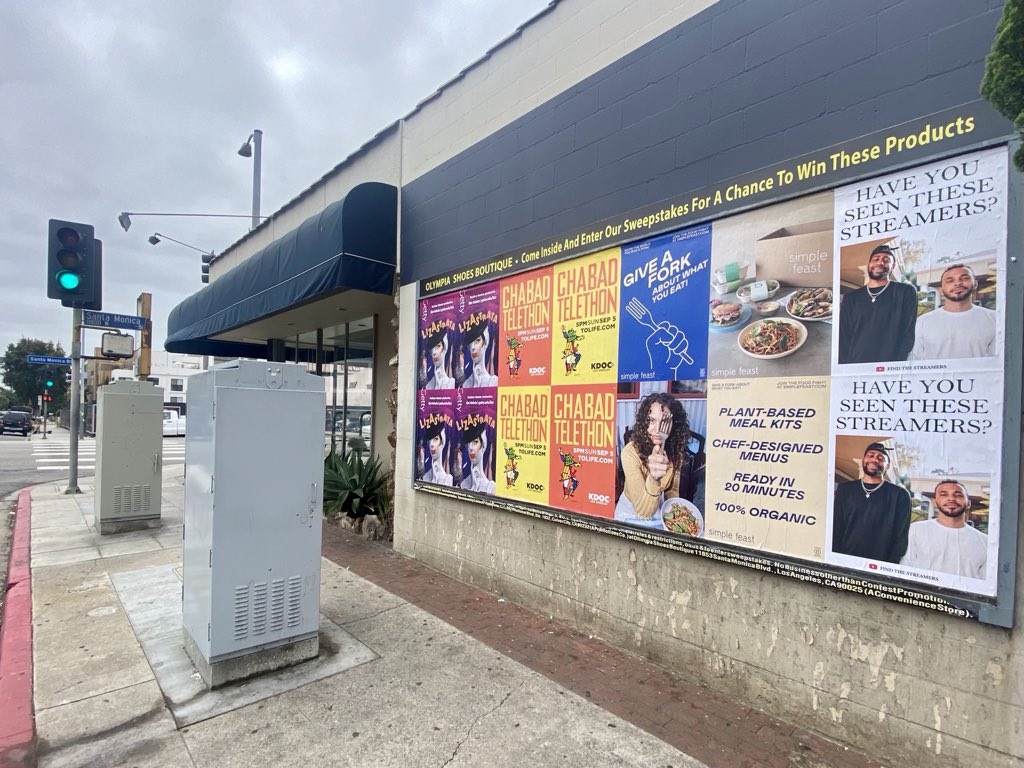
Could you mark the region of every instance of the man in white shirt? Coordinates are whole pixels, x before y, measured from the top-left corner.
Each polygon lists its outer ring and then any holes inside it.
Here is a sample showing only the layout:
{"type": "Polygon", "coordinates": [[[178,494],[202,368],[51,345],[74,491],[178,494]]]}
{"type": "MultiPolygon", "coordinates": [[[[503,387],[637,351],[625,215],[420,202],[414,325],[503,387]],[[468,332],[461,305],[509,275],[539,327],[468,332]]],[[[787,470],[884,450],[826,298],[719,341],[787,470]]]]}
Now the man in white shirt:
{"type": "Polygon", "coordinates": [[[935,488],[934,501],[937,513],[934,518],[914,523],[910,526],[907,551],[899,564],[918,568],[976,579],[985,579],[988,545],[988,536],[968,525],[966,519],[970,506],[970,498],[963,484],[956,480],[947,479],[939,482],[935,488]]]}
{"type": "Polygon", "coordinates": [[[917,361],[962,358],[991,357],[996,354],[996,312],[973,304],[977,283],[973,270],[962,264],[955,264],[946,268],[941,275],[939,288],[943,299],[942,306],[917,318],[916,325],[915,342],[910,358],[917,361]]]}

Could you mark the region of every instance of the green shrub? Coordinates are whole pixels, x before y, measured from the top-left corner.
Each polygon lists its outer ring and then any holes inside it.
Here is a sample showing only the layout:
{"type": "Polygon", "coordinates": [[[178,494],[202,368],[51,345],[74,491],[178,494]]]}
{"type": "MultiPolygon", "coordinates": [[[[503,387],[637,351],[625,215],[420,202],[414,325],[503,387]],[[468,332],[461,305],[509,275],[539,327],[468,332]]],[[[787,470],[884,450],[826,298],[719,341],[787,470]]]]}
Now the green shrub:
{"type": "MultiPolygon", "coordinates": [[[[987,57],[984,77],[981,86],[981,94],[1002,114],[1014,123],[1014,127],[1024,136],[1024,0],[1006,0],[1002,18],[997,27],[995,39],[991,50],[987,57]]],[[[1013,155],[1018,170],[1024,171],[1024,144],[1013,155]]]]}
{"type": "Polygon", "coordinates": [[[391,500],[388,493],[389,472],[375,455],[364,461],[359,453],[353,453],[344,458],[332,452],[324,460],[324,515],[330,518],[337,518],[343,515],[355,519],[370,515],[389,515],[391,507],[391,500]]]}

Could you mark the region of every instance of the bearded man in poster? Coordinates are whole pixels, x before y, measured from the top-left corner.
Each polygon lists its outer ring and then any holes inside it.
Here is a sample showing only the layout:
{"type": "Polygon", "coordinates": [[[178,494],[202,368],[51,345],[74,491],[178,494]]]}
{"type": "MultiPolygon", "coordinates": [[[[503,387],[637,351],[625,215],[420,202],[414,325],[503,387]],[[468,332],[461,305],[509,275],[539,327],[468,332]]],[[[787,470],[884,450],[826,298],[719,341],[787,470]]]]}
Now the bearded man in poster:
{"type": "Polygon", "coordinates": [[[862,477],[839,485],[835,491],[833,511],[833,552],[878,561],[898,564],[907,550],[910,521],[910,496],[904,487],[885,481],[884,476],[889,464],[887,449],[882,443],[874,442],[866,446],[861,463],[862,477]]]}
{"type": "Polygon", "coordinates": [[[910,360],[937,360],[988,357],[995,356],[996,333],[997,327],[995,311],[974,304],[977,282],[974,272],[964,264],[954,264],[945,269],[940,278],[940,291],[944,301],[940,307],[919,317],[916,324],[916,340],[910,360]]]}
{"type": "Polygon", "coordinates": [[[957,480],[945,479],[936,484],[934,495],[936,514],[934,518],[914,523],[910,526],[908,548],[899,564],[922,569],[976,579],[985,579],[988,547],[988,536],[966,523],[971,504],[969,495],[964,485],[957,480]]]}
{"type": "Polygon", "coordinates": [[[917,292],[911,284],[892,281],[891,276],[893,261],[892,247],[880,244],[871,251],[867,267],[867,281],[865,285],[847,294],[842,300],[840,307],[838,353],[839,364],[897,361],[906,361],[914,346],[917,311],[917,292]]]}

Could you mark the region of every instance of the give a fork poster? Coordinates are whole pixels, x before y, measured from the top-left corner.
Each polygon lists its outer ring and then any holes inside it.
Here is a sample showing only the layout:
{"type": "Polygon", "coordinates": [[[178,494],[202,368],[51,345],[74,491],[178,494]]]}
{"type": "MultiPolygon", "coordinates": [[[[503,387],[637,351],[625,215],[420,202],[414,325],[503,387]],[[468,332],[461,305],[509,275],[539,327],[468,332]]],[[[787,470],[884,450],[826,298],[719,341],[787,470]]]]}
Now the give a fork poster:
{"type": "Polygon", "coordinates": [[[711,225],[704,225],[629,245],[622,249],[622,309],[619,332],[618,380],[625,382],[686,380],[705,379],[707,373],[708,339],[706,308],[710,289],[711,225]]]}

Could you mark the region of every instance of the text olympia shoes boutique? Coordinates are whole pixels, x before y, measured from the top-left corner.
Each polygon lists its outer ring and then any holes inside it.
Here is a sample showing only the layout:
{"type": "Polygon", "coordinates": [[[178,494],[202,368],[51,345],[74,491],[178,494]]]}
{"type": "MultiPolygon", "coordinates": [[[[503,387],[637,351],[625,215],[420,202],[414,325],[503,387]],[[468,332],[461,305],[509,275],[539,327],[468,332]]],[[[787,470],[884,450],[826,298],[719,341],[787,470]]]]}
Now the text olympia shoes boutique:
{"type": "MultiPolygon", "coordinates": [[[[227,252],[208,291],[246,257],[366,181],[399,189],[395,549],[650,658],[678,673],[901,766],[1021,765],[1024,692],[1012,658],[1024,650],[1015,622],[1020,473],[1022,178],[1009,161],[1013,128],[976,95],[1001,8],[978,2],[692,2],[662,6],[565,0],[553,4],[227,252]]],[[[289,330],[271,314],[235,328],[218,326],[216,340],[283,338],[318,326],[289,330]]],[[[386,387],[393,350],[381,336],[374,350],[377,387],[386,387]]]]}

